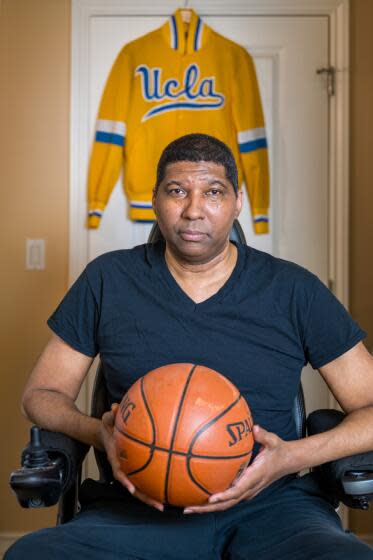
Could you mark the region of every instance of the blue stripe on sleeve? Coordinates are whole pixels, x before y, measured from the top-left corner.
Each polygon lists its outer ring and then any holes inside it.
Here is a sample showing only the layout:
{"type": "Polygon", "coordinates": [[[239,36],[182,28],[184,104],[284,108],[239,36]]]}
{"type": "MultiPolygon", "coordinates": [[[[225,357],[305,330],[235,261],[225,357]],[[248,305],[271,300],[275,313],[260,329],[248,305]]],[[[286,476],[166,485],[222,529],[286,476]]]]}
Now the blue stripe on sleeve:
{"type": "Polygon", "coordinates": [[[198,49],[198,43],[199,35],[201,24],[201,20],[199,17],[196,30],[194,40],[194,50],[197,51],[198,49]]]}
{"type": "Polygon", "coordinates": [[[265,222],[263,223],[268,223],[269,221],[267,217],[261,217],[259,218],[255,218],[254,221],[256,223],[265,222]]]}
{"type": "Polygon", "coordinates": [[[118,134],[105,132],[97,131],[95,141],[98,142],[107,143],[120,146],[123,147],[125,144],[125,137],[122,136],[118,134]]]}
{"type": "Polygon", "coordinates": [[[256,150],[260,148],[267,148],[267,142],[266,138],[262,138],[253,140],[240,144],[239,145],[239,149],[240,153],[247,153],[256,150]]]}
{"type": "Polygon", "coordinates": [[[152,203],[145,203],[147,202],[141,203],[135,203],[131,202],[130,205],[131,208],[146,209],[152,209],[152,203]]]}

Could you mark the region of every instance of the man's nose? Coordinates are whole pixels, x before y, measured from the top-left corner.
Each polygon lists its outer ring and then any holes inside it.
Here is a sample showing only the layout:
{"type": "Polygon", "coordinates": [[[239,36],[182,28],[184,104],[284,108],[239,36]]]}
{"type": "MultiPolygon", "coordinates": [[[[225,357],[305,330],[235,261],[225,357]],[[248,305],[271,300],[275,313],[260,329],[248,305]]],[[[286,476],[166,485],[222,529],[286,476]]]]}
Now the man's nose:
{"type": "Polygon", "coordinates": [[[183,211],[183,217],[191,220],[200,219],[204,217],[204,206],[202,197],[200,193],[189,193],[185,199],[185,203],[183,211]]]}

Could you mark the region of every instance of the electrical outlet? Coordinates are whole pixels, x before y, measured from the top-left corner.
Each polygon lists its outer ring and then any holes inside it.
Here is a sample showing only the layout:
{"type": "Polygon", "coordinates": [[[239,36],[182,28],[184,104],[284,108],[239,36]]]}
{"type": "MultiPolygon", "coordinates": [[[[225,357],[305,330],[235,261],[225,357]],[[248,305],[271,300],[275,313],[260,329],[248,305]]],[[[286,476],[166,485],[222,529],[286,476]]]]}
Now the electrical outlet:
{"type": "Polygon", "coordinates": [[[45,239],[26,239],[26,270],[45,270],[45,239]]]}

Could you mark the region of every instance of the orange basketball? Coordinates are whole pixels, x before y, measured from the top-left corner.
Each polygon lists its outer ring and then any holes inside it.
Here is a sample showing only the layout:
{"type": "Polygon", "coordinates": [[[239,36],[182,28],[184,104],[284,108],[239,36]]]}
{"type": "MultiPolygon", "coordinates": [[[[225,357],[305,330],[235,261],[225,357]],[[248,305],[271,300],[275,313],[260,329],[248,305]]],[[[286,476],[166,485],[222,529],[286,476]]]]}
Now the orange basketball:
{"type": "Polygon", "coordinates": [[[114,434],[122,470],[131,481],[140,491],[162,503],[178,506],[196,505],[206,502],[210,495],[227,489],[249,462],[254,442],[251,413],[247,403],[234,385],[221,374],[204,366],[185,363],[177,363],[161,367],[150,372],[135,382],[123,398],[116,415],[114,434]]]}

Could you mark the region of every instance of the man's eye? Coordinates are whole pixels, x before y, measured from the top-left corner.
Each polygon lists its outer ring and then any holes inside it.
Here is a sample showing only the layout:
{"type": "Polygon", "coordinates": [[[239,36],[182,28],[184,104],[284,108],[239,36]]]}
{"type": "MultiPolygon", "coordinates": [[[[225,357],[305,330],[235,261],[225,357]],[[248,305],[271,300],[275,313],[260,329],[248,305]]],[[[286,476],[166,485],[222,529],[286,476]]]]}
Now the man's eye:
{"type": "Polygon", "coordinates": [[[222,191],[218,189],[210,189],[207,194],[212,196],[213,197],[217,197],[222,194],[222,191]]]}
{"type": "Polygon", "coordinates": [[[169,189],[168,194],[175,195],[179,195],[183,194],[183,190],[180,188],[171,188],[173,189],[169,189]]]}

